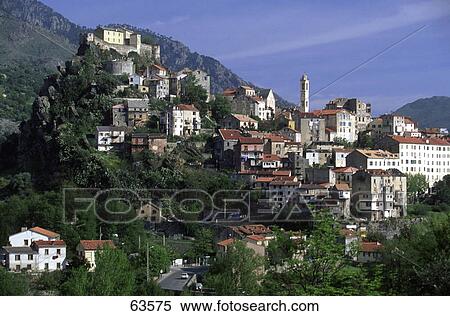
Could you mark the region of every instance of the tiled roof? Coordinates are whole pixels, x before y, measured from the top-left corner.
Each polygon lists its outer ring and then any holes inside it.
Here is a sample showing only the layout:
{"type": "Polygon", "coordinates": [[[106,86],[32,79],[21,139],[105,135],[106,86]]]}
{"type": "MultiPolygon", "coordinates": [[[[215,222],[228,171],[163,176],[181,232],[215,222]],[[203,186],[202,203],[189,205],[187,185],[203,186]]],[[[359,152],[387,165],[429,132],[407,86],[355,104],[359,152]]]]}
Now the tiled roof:
{"type": "Polygon", "coordinates": [[[194,105],[188,104],[180,104],[176,106],[179,108],[177,109],[184,111],[193,111],[197,112],[199,111],[194,105]]]}
{"type": "Polygon", "coordinates": [[[32,243],[38,247],[36,248],[46,248],[61,247],[65,247],[66,245],[66,243],[62,240],[49,241],[37,240],[39,241],[35,241],[32,243]]]}
{"type": "Polygon", "coordinates": [[[354,150],[356,151],[368,158],[398,158],[398,154],[391,153],[391,152],[379,149],[377,150],[371,150],[358,149],[354,150]]]}
{"type": "Polygon", "coordinates": [[[248,236],[247,237],[247,238],[255,241],[265,241],[266,239],[266,237],[265,236],[257,235],[250,235],[248,236]]]}
{"type": "Polygon", "coordinates": [[[60,236],[59,234],[48,230],[37,226],[35,227],[29,229],[29,230],[34,232],[45,236],[51,238],[58,238],[60,236]]]}
{"type": "Polygon", "coordinates": [[[231,114],[231,116],[232,116],[238,120],[244,122],[248,122],[254,123],[258,122],[254,119],[246,115],[238,114],[231,114]]]}
{"type": "Polygon", "coordinates": [[[258,138],[248,137],[239,137],[239,142],[242,144],[263,144],[263,140],[258,138]]]}
{"type": "Polygon", "coordinates": [[[360,246],[360,250],[364,252],[379,252],[383,247],[381,243],[377,242],[362,242],[360,246]]]}
{"type": "Polygon", "coordinates": [[[2,248],[6,253],[11,254],[33,254],[38,253],[30,247],[22,246],[24,247],[17,247],[5,246],[2,248]]]}
{"type": "Polygon", "coordinates": [[[219,129],[218,132],[222,139],[227,140],[237,140],[241,135],[239,130],[231,129],[219,129]]]}
{"type": "Polygon", "coordinates": [[[110,240],[81,240],[80,243],[84,250],[96,250],[100,248],[102,248],[106,246],[111,248],[115,248],[114,243],[110,240]]]}
{"type": "Polygon", "coordinates": [[[262,160],[263,161],[281,161],[281,158],[279,156],[272,154],[264,154],[262,160]]]}
{"type": "Polygon", "coordinates": [[[233,238],[228,238],[230,239],[223,240],[217,243],[217,245],[225,247],[230,245],[234,243],[235,241],[235,239],[233,238]]]}
{"type": "Polygon", "coordinates": [[[263,234],[270,233],[271,233],[271,229],[261,224],[249,224],[251,225],[247,225],[232,227],[232,228],[235,232],[240,233],[247,235],[263,234]]]}
{"type": "Polygon", "coordinates": [[[335,184],[335,186],[336,190],[341,191],[351,191],[351,189],[348,183],[337,183],[339,184],[335,184]]]}
{"type": "Polygon", "coordinates": [[[324,109],[326,110],[316,110],[311,113],[313,113],[318,116],[323,116],[336,115],[338,113],[343,112],[347,112],[347,111],[342,109],[330,110],[324,109]]]}
{"type": "Polygon", "coordinates": [[[256,179],[255,182],[260,183],[269,183],[275,179],[274,177],[260,177],[256,179]]]}
{"type": "Polygon", "coordinates": [[[358,171],[359,169],[355,167],[338,167],[340,168],[335,168],[331,170],[335,173],[354,173],[358,171]]]}
{"type": "Polygon", "coordinates": [[[168,70],[166,68],[162,66],[157,64],[153,64],[153,67],[158,69],[161,70],[168,70]]]}
{"type": "Polygon", "coordinates": [[[284,140],[285,140],[283,136],[279,135],[272,134],[268,134],[264,136],[264,139],[268,139],[272,141],[273,142],[284,142],[284,140]]]}
{"type": "Polygon", "coordinates": [[[410,137],[400,136],[388,136],[399,143],[414,144],[433,145],[450,146],[450,144],[447,140],[439,138],[425,138],[427,139],[421,138],[410,137]]]}

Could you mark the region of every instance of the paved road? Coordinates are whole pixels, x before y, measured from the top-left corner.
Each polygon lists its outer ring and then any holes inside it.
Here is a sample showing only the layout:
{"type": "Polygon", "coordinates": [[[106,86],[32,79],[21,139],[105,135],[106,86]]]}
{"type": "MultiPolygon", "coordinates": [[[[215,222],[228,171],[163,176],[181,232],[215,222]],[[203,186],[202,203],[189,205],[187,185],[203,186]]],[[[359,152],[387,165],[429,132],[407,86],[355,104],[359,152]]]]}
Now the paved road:
{"type": "Polygon", "coordinates": [[[191,267],[172,267],[169,273],[163,275],[158,282],[161,288],[167,290],[180,292],[184,290],[187,284],[194,275],[194,274],[198,275],[202,275],[207,272],[208,268],[207,266],[195,266],[191,267]],[[181,273],[189,273],[189,279],[181,279],[181,273]]]}

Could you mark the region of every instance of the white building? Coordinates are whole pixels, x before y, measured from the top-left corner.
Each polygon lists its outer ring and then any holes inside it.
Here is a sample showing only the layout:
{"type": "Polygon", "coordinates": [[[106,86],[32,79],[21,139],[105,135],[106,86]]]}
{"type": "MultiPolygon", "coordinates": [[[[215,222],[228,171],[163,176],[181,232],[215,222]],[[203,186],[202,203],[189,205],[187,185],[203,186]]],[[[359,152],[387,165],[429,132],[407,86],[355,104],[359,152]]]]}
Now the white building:
{"type": "Polygon", "coordinates": [[[162,115],[161,120],[161,124],[163,129],[165,129],[166,133],[171,136],[180,136],[185,137],[195,135],[199,133],[201,128],[201,121],[200,114],[199,110],[192,105],[186,104],[180,104],[174,106],[169,110],[162,115]]]}
{"type": "Polygon", "coordinates": [[[21,232],[9,236],[9,245],[13,247],[18,247],[29,246],[35,241],[41,240],[46,241],[52,241],[60,239],[60,234],[44,229],[40,227],[34,227],[29,229],[23,228],[21,232]]]}
{"type": "Polygon", "coordinates": [[[39,227],[34,227],[28,230],[23,229],[21,232],[10,236],[9,239],[10,246],[6,246],[2,248],[2,253],[4,257],[4,264],[9,271],[32,271],[37,272],[61,270],[65,268],[66,264],[66,245],[64,241],[60,240],[59,234],[55,233],[39,227]]]}
{"type": "Polygon", "coordinates": [[[386,136],[377,143],[379,147],[390,151],[399,155],[400,163],[399,169],[403,172],[409,174],[424,174],[431,188],[437,181],[442,180],[445,175],[450,174],[450,144],[447,140],[438,138],[429,138],[429,139],[410,137],[398,136],[386,136]]]}
{"type": "Polygon", "coordinates": [[[332,151],[332,160],[334,163],[334,167],[338,168],[347,166],[346,162],[346,158],[352,151],[351,149],[343,148],[333,148],[332,151]]]}
{"type": "Polygon", "coordinates": [[[378,221],[393,217],[397,217],[406,216],[407,198],[407,186],[406,175],[396,169],[383,170],[379,169],[373,169],[371,170],[361,170],[355,173],[352,177],[352,201],[353,215],[360,218],[365,218],[371,221],[378,221]]]}
{"type": "Polygon", "coordinates": [[[76,249],[78,257],[86,263],[90,268],[89,270],[91,271],[95,270],[96,266],[96,256],[97,252],[107,247],[114,249],[115,247],[114,243],[110,240],[81,240],[76,249]]]}
{"type": "MultiPolygon", "coordinates": [[[[351,143],[357,140],[357,135],[355,114],[343,109],[339,109],[337,110],[317,110],[312,113],[316,114],[316,115],[325,119],[325,127],[330,129],[333,133],[333,137],[336,138],[345,140],[351,143]]],[[[330,139],[331,142],[335,139],[330,139]]]]}
{"type": "Polygon", "coordinates": [[[275,178],[273,181],[269,183],[269,196],[270,194],[269,200],[272,205],[278,208],[282,208],[296,197],[298,196],[300,186],[300,182],[298,182],[297,177],[287,177],[275,178]]]}
{"type": "Polygon", "coordinates": [[[302,112],[309,112],[310,105],[309,102],[309,91],[310,89],[309,84],[309,80],[306,74],[304,74],[301,79],[300,82],[300,101],[299,105],[301,113],[302,112]]]}
{"type": "Polygon", "coordinates": [[[122,126],[97,126],[96,131],[97,149],[100,151],[109,151],[113,149],[118,149],[123,145],[125,141],[125,137],[126,127],[122,126]]]}
{"type": "Polygon", "coordinates": [[[392,153],[388,151],[379,149],[377,150],[372,150],[356,149],[349,154],[346,158],[346,165],[354,167],[361,169],[380,169],[385,170],[389,169],[394,168],[400,169],[400,160],[398,154],[392,153]]]}

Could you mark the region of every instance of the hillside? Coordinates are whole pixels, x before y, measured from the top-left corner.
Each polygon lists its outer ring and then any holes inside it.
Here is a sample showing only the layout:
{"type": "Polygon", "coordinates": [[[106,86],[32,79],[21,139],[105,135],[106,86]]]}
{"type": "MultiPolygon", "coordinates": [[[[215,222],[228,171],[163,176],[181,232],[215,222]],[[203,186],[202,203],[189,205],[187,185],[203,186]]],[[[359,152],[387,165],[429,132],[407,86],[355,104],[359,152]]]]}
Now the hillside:
{"type": "Polygon", "coordinates": [[[403,115],[409,116],[413,119],[419,123],[419,127],[423,128],[428,127],[441,127],[450,128],[450,97],[442,96],[436,96],[429,98],[423,98],[407,104],[396,110],[395,113],[403,115]]]}
{"type": "MultiPolygon", "coordinates": [[[[36,90],[46,75],[54,72],[56,65],[70,56],[70,51],[74,51],[78,44],[79,34],[88,30],[72,22],[47,6],[36,0],[1,0],[0,5],[0,21],[2,25],[0,32],[0,64],[2,76],[0,83],[0,91],[12,91],[6,98],[0,96],[0,117],[20,121],[29,116],[32,101],[35,95],[36,90]]],[[[211,75],[212,92],[217,93],[228,87],[249,83],[242,79],[213,58],[192,51],[186,46],[180,42],[148,30],[137,29],[131,26],[127,26],[151,37],[161,46],[164,64],[175,71],[186,67],[203,69],[211,75]]],[[[289,103],[279,98],[279,106],[289,106],[289,103]]]]}

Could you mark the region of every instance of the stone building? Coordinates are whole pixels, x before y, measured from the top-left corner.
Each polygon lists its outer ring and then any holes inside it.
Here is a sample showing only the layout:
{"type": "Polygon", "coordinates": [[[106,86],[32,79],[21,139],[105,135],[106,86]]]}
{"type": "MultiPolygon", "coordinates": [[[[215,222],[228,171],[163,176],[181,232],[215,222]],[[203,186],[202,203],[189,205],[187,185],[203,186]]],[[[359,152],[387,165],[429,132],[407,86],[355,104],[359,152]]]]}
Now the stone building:
{"type": "Polygon", "coordinates": [[[371,104],[362,101],[356,98],[337,98],[332,100],[326,105],[326,109],[333,110],[337,110],[342,109],[346,110],[355,115],[356,133],[364,132],[367,128],[372,119],[371,110],[371,104]]]}
{"type": "Polygon", "coordinates": [[[390,218],[394,218],[406,216],[407,212],[407,182],[406,175],[397,169],[390,169],[386,170],[376,169],[370,170],[361,170],[355,173],[352,177],[352,207],[353,215],[360,218],[364,218],[370,221],[378,221],[390,218]]]}

